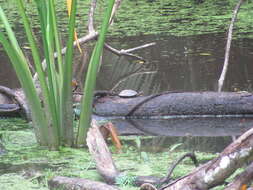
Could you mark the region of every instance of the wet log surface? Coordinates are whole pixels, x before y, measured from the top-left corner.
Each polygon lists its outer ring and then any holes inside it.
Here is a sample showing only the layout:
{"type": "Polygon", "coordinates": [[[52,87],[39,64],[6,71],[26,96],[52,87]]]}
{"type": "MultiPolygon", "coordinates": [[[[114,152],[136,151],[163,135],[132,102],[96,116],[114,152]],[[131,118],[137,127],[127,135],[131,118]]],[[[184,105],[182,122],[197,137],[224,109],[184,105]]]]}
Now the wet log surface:
{"type": "Polygon", "coordinates": [[[164,92],[164,93],[148,96],[144,96],[129,98],[123,98],[116,96],[106,96],[99,99],[95,101],[94,106],[94,114],[105,117],[115,116],[133,118],[140,118],[161,117],[169,116],[192,115],[197,115],[201,116],[206,115],[238,115],[253,114],[253,94],[246,92],[224,92],[220,93],[214,92],[186,92],[182,93],[172,92],[164,92]]]}

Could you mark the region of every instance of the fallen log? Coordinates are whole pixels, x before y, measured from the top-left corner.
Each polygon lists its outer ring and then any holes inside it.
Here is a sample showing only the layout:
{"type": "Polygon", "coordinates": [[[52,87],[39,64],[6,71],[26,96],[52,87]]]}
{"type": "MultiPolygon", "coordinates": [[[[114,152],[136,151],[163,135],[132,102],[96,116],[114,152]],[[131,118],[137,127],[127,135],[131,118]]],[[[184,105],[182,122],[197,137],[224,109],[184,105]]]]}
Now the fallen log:
{"type": "Polygon", "coordinates": [[[219,93],[215,92],[186,92],[182,93],[172,92],[162,92],[164,93],[147,96],[142,96],[130,98],[122,98],[118,96],[105,96],[97,99],[94,103],[94,114],[99,116],[108,117],[114,116],[118,117],[137,118],[160,118],[184,116],[186,115],[195,117],[197,116],[201,117],[210,115],[219,117],[225,115],[234,115],[238,116],[251,115],[253,114],[253,94],[246,92],[223,92],[219,93]]]}
{"type": "MultiPolygon", "coordinates": [[[[99,129],[99,126],[97,125],[95,120],[92,120],[92,124],[91,127],[88,132],[87,137],[87,144],[90,152],[92,156],[96,163],[96,167],[98,172],[103,178],[107,183],[112,184],[116,182],[116,179],[122,177],[126,175],[125,173],[122,173],[117,169],[107,145],[99,129]]],[[[196,166],[197,162],[195,155],[193,153],[189,153],[184,155],[180,158],[174,163],[173,164],[168,171],[168,174],[164,177],[160,178],[155,176],[136,176],[133,182],[136,186],[140,186],[147,183],[150,184],[156,185],[160,185],[169,181],[172,173],[175,168],[184,158],[189,157],[190,157],[196,166]]]]}
{"type": "MultiPolygon", "coordinates": [[[[26,101],[24,93],[22,89],[17,89],[13,90],[9,88],[4,86],[0,86],[0,104],[15,104],[16,103],[19,108],[20,106],[20,110],[19,114],[24,117],[27,121],[31,121],[31,115],[29,107],[26,101]]],[[[2,109],[0,113],[0,117],[1,116],[5,114],[4,112],[8,112],[8,109],[4,110],[2,105],[2,109]]],[[[14,109],[13,112],[14,112],[18,111],[14,109]]],[[[11,113],[9,110],[9,114],[11,113]]]]}
{"type": "Polygon", "coordinates": [[[246,163],[252,162],[253,158],[253,129],[250,129],[227,147],[223,150],[218,157],[201,166],[197,168],[192,172],[185,176],[159,189],[162,190],[177,190],[181,189],[188,190],[192,190],[201,189],[205,190],[210,189],[223,183],[230,175],[234,173],[234,171],[241,167],[246,163]]]}
{"type": "MultiPolygon", "coordinates": [[[[248,184],[252,181],[253,177],[253,163],[251,163],[243,172],[236,176],[236,178],[229,184],[228,185],[224,190],[236,190],[240,189],[243,190],[243,188],[241,187],[245,186],[244,190],[245,188],[246,190],[247,184],[248,184]]],[[[248,188],[247,190],[249,190],[248,188]]]]}
{"type": "Polygon", "coordinates": [[[0,117],[16,117],[20,116],[20,111],[21,111],[20,107],[16,104],[11,104],[12,103],[8,104],[0,104],[0,117]]]}
{"type": "Polygon", "coordinates": [[[49,179],[48,185],[50,190],[56,190],[54,189],[65,190],[119,190],[118,188],[108,185],[104,183],[90,180],[86,179],[78,178],[71,178],[67,177],[57,176],[50,180],[49,179]]]}

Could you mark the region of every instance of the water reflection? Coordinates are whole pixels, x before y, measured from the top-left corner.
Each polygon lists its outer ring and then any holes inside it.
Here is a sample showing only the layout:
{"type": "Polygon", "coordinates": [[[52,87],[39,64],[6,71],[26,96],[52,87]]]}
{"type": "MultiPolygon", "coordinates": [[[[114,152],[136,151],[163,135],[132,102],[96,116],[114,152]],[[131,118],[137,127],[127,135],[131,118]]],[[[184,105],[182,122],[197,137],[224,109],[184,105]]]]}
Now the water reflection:
{"type": "MultiPolygon", "coordinates": [[[[129,37],[117,39],[111,39],[107,40],[110,45],[118,49],[125,49],[135,47],[145,43],[156,42],[156,46],[146,49],[138,50],[137,54],[144,57],[149,62],[142,64],[133,58],[125,57],[119,57],[105,50],[103,58],[103,62],[97,82],[97,89],[102,90],[109,90],[113,89],[117,92],[123,89],[130,88],[141,92],[145,95],[171,90],[172,91],[213,91],[217,90],[217,81],[220,74],[223,62],[225,42],[226,44],[225,34],[209,34],[204,35],[184,37],[164,36],[156,36],[152,35],[146,36],[129,37]]],[[[202,120],[188,120],[140,121],[135,121],[127,124],[136,132],[150,133],[151,128],[155,129],[150,135],[164,135],[165,132],[171,136],[190,136],[188,137],[182,137],[191,139],[195,136],[230,136],[238,135],[252,126],[253,122],[249,119],[240,120],[236,119],[231,119],[209,120],[204,119],[202,120]],[[136,122],[138,126],[145,126],[145,132],[136,126],[136,122]]],[[[252,91],[253,71],[253,67],[252,63],[253,57],[253,40],[249,39],[239,39],[232,42],[230,64],[224,89],[227,91],[238,91],[243,90],[252,91]]],[[[20,87],[5,53],[0,52],[0,84],[14,88],[20,87]]],[[[81,82],[83,79],[86,67],[83,63],[89,60],[89,55],[83,56],[76,52],[75,71],[74,76],[81,82]]],[[[218,142],[220,143],[219,147],[222,148],[229,142],[222,137],[218,142]]],[[[126,120],[122,120],[123,124],[116,125],[124,130],[126,120]]],[[[86,52],[91,50],[88,48],[86,52]]]]}
{"type": "MultiPolygon", "coordinates": [[[[223,34],[210,34],[206,35],[187,37],[167,37],[147,36],[135,37],[117,40],[114,40],[110,43],[115,47],[133,47],[145,43],[153,41],[157,42],[157,45],[148,49],[139,50],[138,54],[146,58],[150,63],[144,66],[144,71],[156,71],[156,73],[139,75],[133,76],[124,81],[117,90],[121,90],[125,88],[130,88],[144,92],[144,94],[150,94],[156,92],[171,90],[188,91],[213,91],[217,89],[217,81],[220,74],[223,62],[225,41],[223,34]]],[[[253,57],[253,40],[242,39],[234,41],[231,52],[231,59],[228,73],[228,77],[225,84],[225,91],[244,90],[252,91],[252,72],[253,70],[251,62],[253,57]]],[[[98,80],[98,89],[111,89],[118,79],[127,73],[129,74],[141,66],[132,62],[136,61],[128,58],[119,58],[107,52],[104,56],[105,62],[101,69],[101,73],[98,80]]]]}

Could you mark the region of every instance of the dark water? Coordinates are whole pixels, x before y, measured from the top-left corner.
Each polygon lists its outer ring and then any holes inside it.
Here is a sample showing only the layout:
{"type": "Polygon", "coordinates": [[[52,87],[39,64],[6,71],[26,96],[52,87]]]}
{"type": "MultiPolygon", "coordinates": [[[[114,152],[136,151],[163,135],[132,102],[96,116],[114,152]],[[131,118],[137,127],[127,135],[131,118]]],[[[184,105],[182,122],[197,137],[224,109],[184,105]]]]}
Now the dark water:
{"type": "MultiPolygon", "coordinates": [[[[165,91],[217,91],[217,83],[222,67],[224,60],[224,49],[226,43],[225,34],[210,34],[204,35],[184,37],[164,36],[156,36],[152,35],[122,38],[120,39],[108,39],[107,42],[115,48],[122,49],[126,49],[138,46],[147,43],[156,42],[156,46],[133,52],[147,59],[145,63],[140,63],[137,59],[129,57],[119,57],[105,50],[103,58],[103,62],[97,82],[97,89],[104,90],[114,90],[116,93],[123,89],[133,89],[143,93],[145,95],[165,91]]],[[[248,119],[246,124],[239,119],[234,120],[232,129],[228,127],[230,119],[226,119],[222,121],[213,120],[209,120],[193,121],[189,122],[177,121],[158,121],[154,124],[166,129],[167,131],[165,136],[186,136],[181,138],[187,148],[189,142],[195,150],[196,146],[195,140],[199,145],[199,140],[204,136],[209,136],[204,140],[207,144],[200,143],[206,147],[212,147],[212,151],[221,151],[231,140],[230,136],[238,136],[244,131],[253,125],[252,121],[248,119]],[[194,130],[198,131],[203,133],[194,133],[194,130]],[[226,138],[216,136],[229,136],[226,138]],[[212,146],[208,145],[209,140],[212,146]],[[191,127],[191,132],[187,131],[191,127]]],[[[231,50],[230,63],[224,89],[226,91],[252,91],[253,71],[253,39],[239,39],[233,41],[231,50]]],[[[8,59],[4,53],[0,52],[0,84],[14,88],[20,87],[12,69],[8,59]]],[[[84,57],[76,52],[75,70],[74,77],[81,82],[86,69],[81,64],[84,57]]],[[[174,137],[161,141],[168,146],[175,141],[174,137]]],[[[157,135],[161,136],[163,134],[151,134],[152,135],[157,135]]],[[[122,124],[118,125],[124,126],[124,119],[122,124]]]]}
{"type": "MultiPolygon", "coordinates": [[[[151,71],[156,72],[151,74],[141,74],[127,77],[116,90],[121,90],[125,88],[129,88],[144,92],[144,94],[151,94],[157,92],[170,90],[187,91],[215,91],[217,88],[217,83],[224,60],[225,34],[211,34],[188,37],[180,37],[166,36],[162,37],[152,36],[143,36],[114,40],[110,43],[112,46],[125,49],[150,42],[157,42],[156,46],[136,52],[137,53],[147,59],[148,63],[142,66],[142,71],[151,71]]],[[[253,40],[245,39],[241,39],[233,42],[231,52],[230,64],[224,90],[226,91],[245,90],[252,91],[253,68],[252,64],[253,58],[253,40]]],[[[97,85],[99,89],[111,89],[120,80],[133,72],[141,66],[140,64],[134,64],[134,60],[130,58],[122,58],[118,61],[116,56],[108,53],[104,56],[105,63],[102,67],[97,85]]]]}

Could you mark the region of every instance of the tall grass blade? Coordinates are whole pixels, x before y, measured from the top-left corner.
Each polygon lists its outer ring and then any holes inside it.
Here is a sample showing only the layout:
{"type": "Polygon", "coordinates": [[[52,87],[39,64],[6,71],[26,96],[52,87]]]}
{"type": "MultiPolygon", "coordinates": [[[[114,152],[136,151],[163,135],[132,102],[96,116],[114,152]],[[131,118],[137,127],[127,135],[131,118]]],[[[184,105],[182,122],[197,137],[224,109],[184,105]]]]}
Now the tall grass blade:
{"type": "Polygon", "coordinates": [[[73,113],[72,92],[72,88],[71,86],[72,82],[72,78],[73,56],[73,47],[75,22],[76,8],[77,2],[76,0],[72,0],[71,11],[70,17],[69,20],[69,26],[68,36],[69,34],[67,45],[67,49],[65,59],[65,63],[63,68],[64,76],[62,89],[61,93],[61,97],[62,97],[60,106],[61,116],[61,137],[65,145],[72,146],[73,144],[73,137],[74,139],[73,130],[73,113]]]}
{"type": "MultiPolygon", "coordinates": [[[[50,114],[47,114],[47,118],[51,118],[50,117],[55,114],[52,114],[56,111],[52,110],[52,106],[48,106],[50,105],[50,97],[49,90],[47,86],[46,77],[47,77],[43,71],[43,70],[39,53],[32,30],[31,31],[29,20],[25,12],[24,4],[22,0],[17,0],[19,14],[21,15],[28,40],[31,47],[32,54],[34,61],[35,68],[39,78],[41,91],[43,96],[44,102],[46,109],[47,110],[48,110],[50,114]]],[[[53,142],[54,145],[57,146],[59,145],[59,139],[57,130],[53,131],[51,131],[51,126],[48,130],[50,131],[50,134],[52,134],[50,143],[51,142],[53,142]]],[[[50,120],[48,120],[49,122],[50,124],[50,120]]],[[[43,127],[47,127],[49,126],[45,126],[43,127]]],[[[53,129],[55,128],[54,126],[53,129]]]]}
{"type": "MultiPolygon", "coordinates": [[[[77,46],[79,50],[80,53],[82,53],[82,51],[80,45],[78,41],[77,33],[75,29],[74,34],[74,38],[76,42],[77,40],[77,46]]],[[[70,17],[71,12],[72,0],[68,0],[66,1],[67,3],[68,14],[70,17]]]]}
{"type": "Polygon", "coordinates": [[[85,82],[84,91],[84,95],[82,99],[81,108],[81,113],[78,130],[77,139],[77,146],[85,145],[85,141],[88,129],[89,129],[90,125],[92,110],[93,95],[96,83],[96,79],[99,67],[100,58],[101,56],[104,44],[105,38],[108,28],[112,10],[115,0],[109,0],[108,8],[107,8],[103,21],[101,30],[99,34],[98,42],[97,42],[92,54],[91,60],[89,64],[87,76],[85,82]]]}
{"type": "MultiPolygon", "coordinates": [[[[17,49],[21,48],[19,47],[15,47],[14,49],[14,45],[18,45],[16,43],[12,44],[6,39],[3,33],[4,32],[0,32],[0,43],[2,44],[10,59],[17,75],[20,81],[22,87],[26,96],[27,100],[31,110],[32,118],[38,142],[42,145],[48,146],[48,135],[46,118],[43,110],[40,103],[40,99],[38,98],[37,93],[35,87],[33,83],[32,76],[28,67],[24,60],[20,55],[21,52],[17,52],[17,49]]],[[[3,16],[2,18],[3,12],[0,6],[0,19],[3,20],[3,16]]]]}

